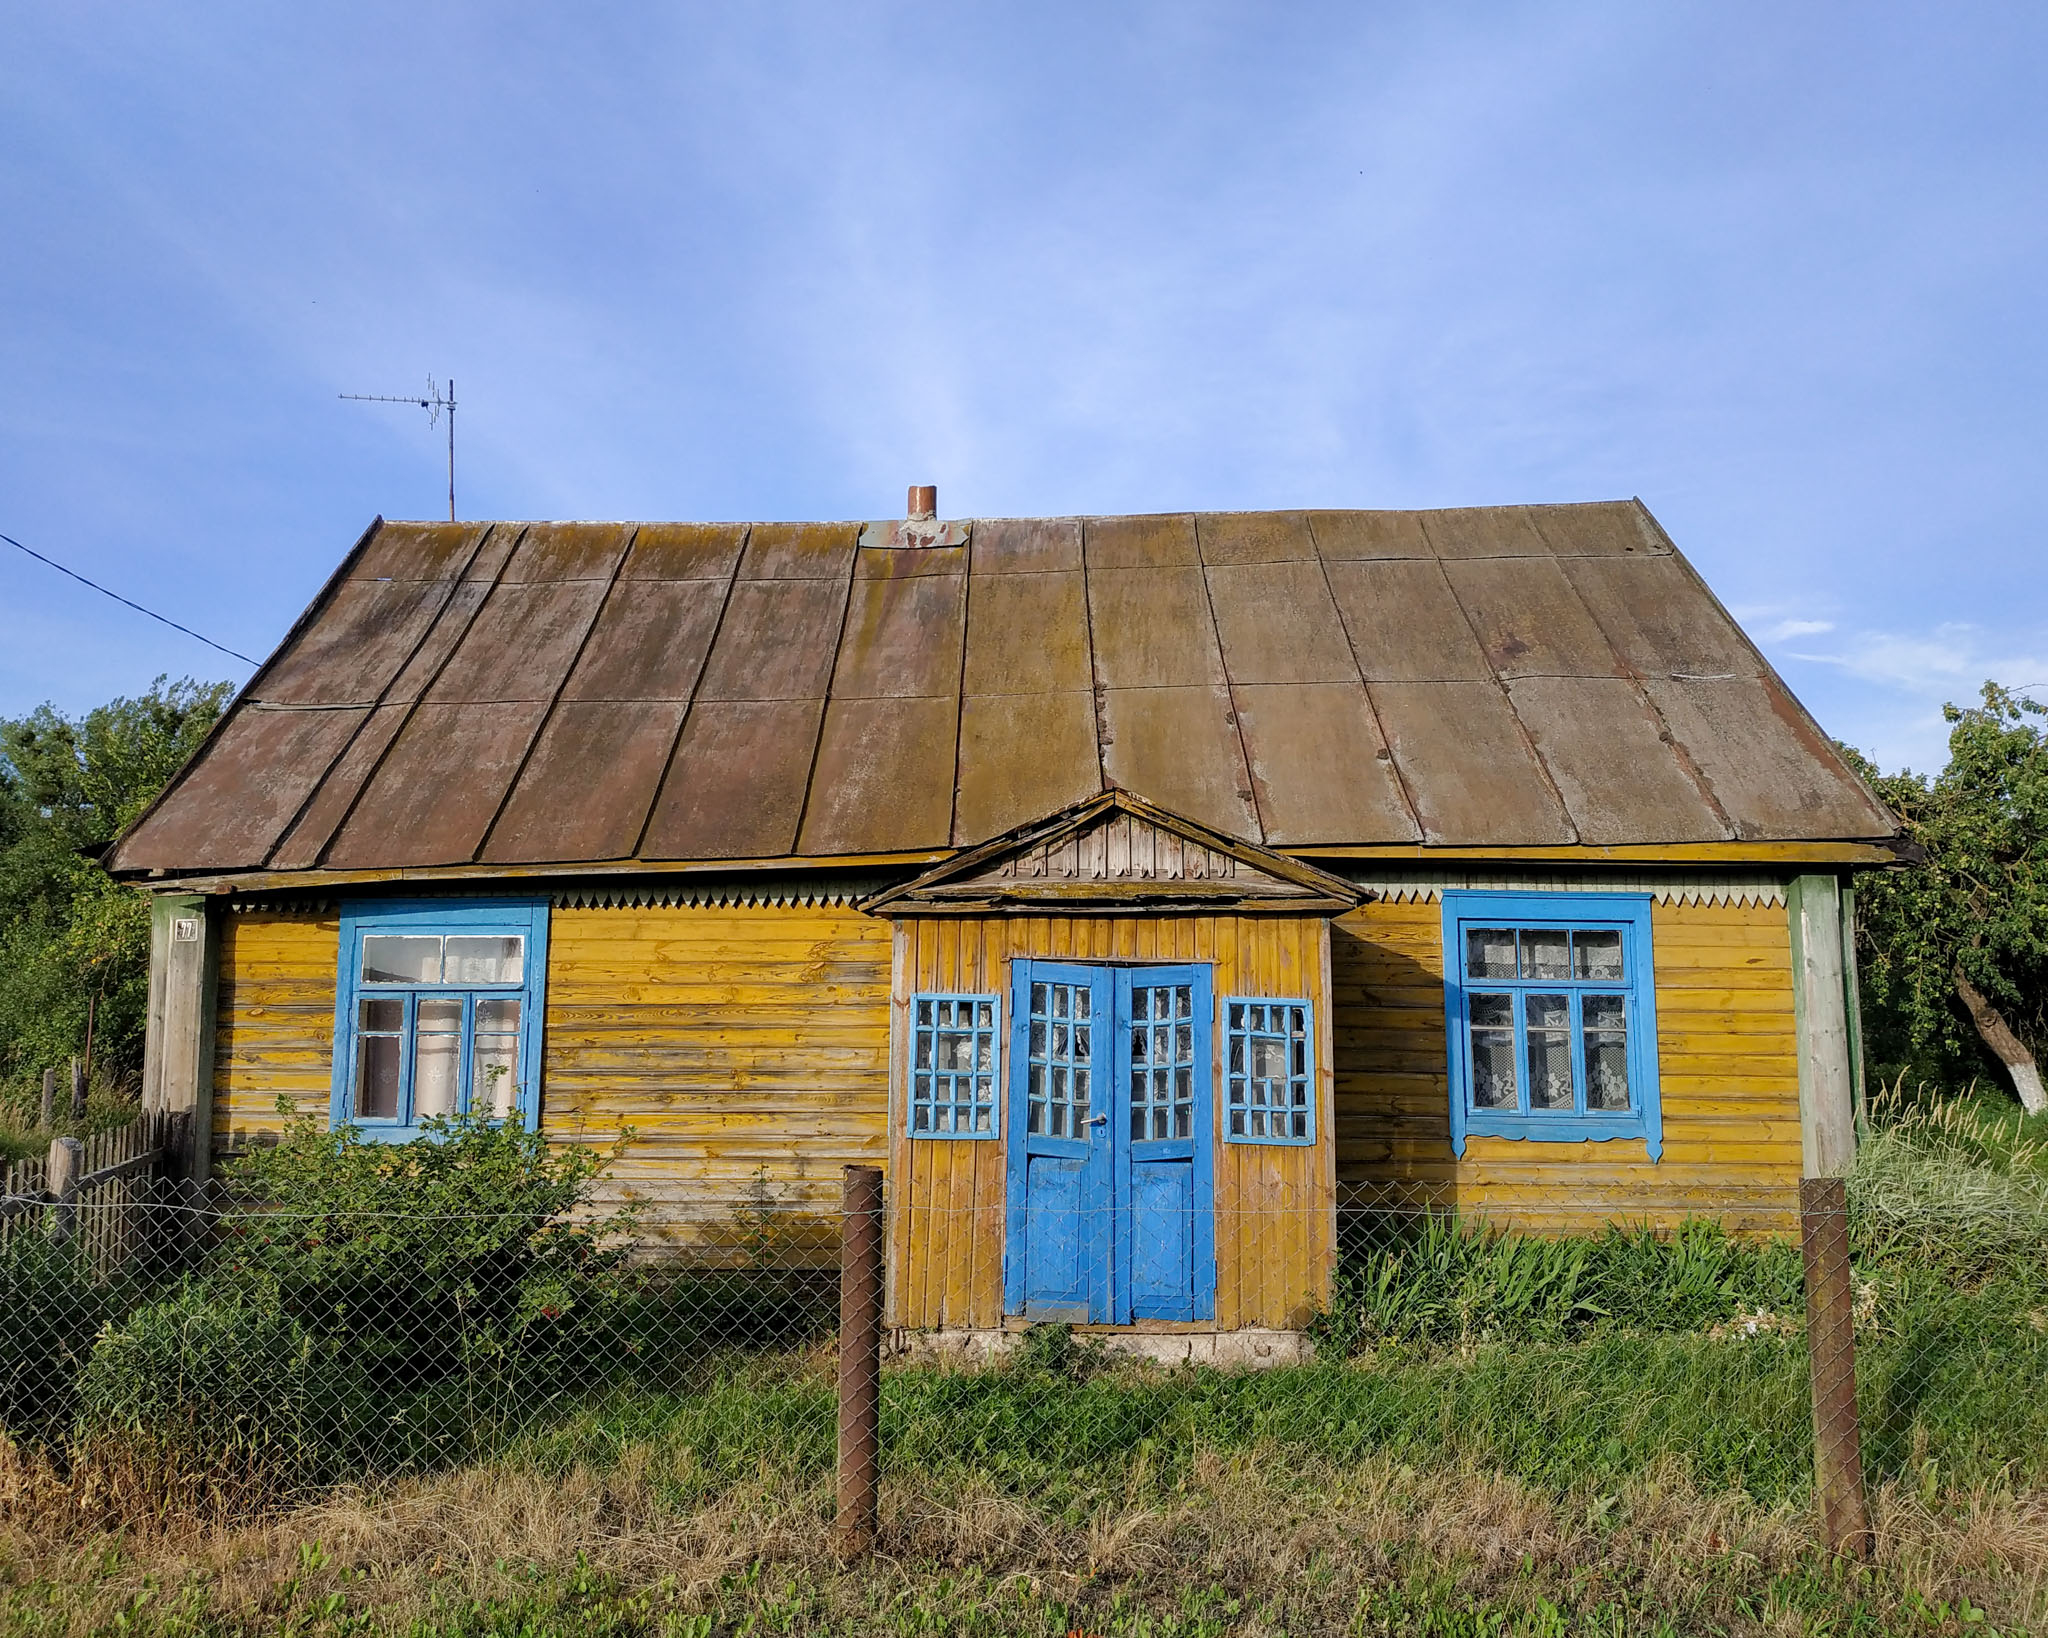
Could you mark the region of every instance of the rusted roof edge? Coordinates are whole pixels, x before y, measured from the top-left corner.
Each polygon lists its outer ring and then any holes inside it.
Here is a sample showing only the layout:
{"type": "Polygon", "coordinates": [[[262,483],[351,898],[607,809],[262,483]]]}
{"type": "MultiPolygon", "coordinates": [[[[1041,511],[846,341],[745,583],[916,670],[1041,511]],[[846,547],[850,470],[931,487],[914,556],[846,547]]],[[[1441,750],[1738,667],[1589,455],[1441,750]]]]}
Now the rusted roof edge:
{"type": "Polygon", "coordinates": [[[1631,500],[1648,524],[1665,543],[1676,562],[1757,661],[1768,684],[1777,689],[1813,737],[1808,751],[1827,757],[1870,805],[1873,813],[1890,820],[1894,837],[1903,831],[1898,817],[1880,800],[1837,748],[1835,740],[1823,730],[1802,702],[1759,649],[1740,622],[1734,619],[1719,597],[1638,495],[1631,500]]]}
{"type": "Polygon", "coordinates": [[[263,892],[414,883],[455,883],[500,880],[528,883],[574,879],[781,871],[815,871],[870,867],[917,869],[949,857],[946,849],[885,854],[820,856],[786,855],[747,859],[710,859],[679,861],[554,862],[529,864],[471,864],[343,870],[316,867],[297,871],[204,871],[183,875],[129,871],[124,879],[153,890],[207,893],[263,892]]]}
{"type": "Polygon", "coordinates": [[[131,874],[119,865],[119,855],[127,842],[184,783],[212,748],[242,706],[325,604],[386,522],[378,513],[265,659],[232,698],[203,741],[185,761],[155,798],[121,831],[105,851],[106,869],[119,879],[131,874]]]}

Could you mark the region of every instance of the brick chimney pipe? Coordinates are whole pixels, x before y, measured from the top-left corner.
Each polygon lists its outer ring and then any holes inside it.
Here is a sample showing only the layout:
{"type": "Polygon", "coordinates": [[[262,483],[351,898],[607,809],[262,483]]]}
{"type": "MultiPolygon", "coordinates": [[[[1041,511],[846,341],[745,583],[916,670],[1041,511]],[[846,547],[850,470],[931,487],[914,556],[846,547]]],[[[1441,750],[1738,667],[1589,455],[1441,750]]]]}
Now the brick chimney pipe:
{"type": "Polygon", "coordinates": [[[935,519],[937,507],[937,491],[934,485],[911,485],[908,490],[907,516],[910,521],[925,521],[935,519]]]}

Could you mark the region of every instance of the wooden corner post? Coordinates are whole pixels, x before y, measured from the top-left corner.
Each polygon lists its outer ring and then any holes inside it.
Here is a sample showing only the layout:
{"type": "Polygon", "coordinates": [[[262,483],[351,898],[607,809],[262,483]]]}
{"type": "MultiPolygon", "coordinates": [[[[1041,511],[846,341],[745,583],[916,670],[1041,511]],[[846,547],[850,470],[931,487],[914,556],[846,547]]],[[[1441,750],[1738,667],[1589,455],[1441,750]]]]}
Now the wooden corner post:
{"type": "Polygon", "coordinates": [[[1832,1551],[1860,1559],[1869,1556],[1872,1546],[1861,1459],[1855,1376],[1853,1305],[1845,1178],[1855,1160],[1854,997],[1847,984],[1853,958],[1841,884],[1833,876],[1809,875],[1794,879],[1789,893],[1802,1143],[1801,1222],[1814,1428],[1816,1493],[1825,1534],[1832,1551]]]}
{"type": "Polygon", "coordinates": [[[879,1455],[880,1342],[883,1288],[883,1179],[879,1167],[847,1166],[844,1173],[839,1342],[837,1514],[834,1547],[841,1559],[853,1559],[871,1550],[877,1532],[879,1455]]]}
{"type": "Polygon", "coordinates": [[[172,1158],[171,1171],[195,1182],[206,1179],[210,1165],[218,922],[203,895],[162,892],[151,900],[150,969],[142,1105],[146,1114],[185,1114],[186,1153],[172,1158]]]}

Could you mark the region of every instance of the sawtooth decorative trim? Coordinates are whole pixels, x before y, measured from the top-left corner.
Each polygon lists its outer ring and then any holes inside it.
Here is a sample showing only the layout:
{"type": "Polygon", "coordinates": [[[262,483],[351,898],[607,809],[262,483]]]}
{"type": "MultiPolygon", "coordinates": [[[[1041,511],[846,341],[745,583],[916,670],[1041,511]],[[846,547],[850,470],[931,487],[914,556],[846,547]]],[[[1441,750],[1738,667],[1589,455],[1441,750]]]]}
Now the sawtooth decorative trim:
{"type": "Polygon", "coordinates": [[[1784,879],[1763,873],[1642,871],[1588,873],[1580,870],[1502,869],[1438,870],[1419,871],[1376,869],[1343,871],[1348,878],[1380,900],[1393,903],[1436,902],[1445,890],[1648,893],[1658,904],[1782,907],[1787,902],[1784,879]]]}

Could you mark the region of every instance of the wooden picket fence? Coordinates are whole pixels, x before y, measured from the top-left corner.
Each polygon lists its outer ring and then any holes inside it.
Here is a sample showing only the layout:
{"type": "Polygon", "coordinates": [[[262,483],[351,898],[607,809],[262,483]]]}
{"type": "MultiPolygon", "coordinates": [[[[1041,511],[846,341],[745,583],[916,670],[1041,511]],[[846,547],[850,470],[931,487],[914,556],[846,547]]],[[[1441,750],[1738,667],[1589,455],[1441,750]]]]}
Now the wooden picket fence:
{"type": "Polygon", "coordinates": [[[169,1163],[183,1151],[189,1113],[142,1115],[125,1125],[75,1139],[53,1138],[48,1155],[9,1166],[0,1182],[0,1249],[24,1234],[41,1234],[73,1244],[95,1280],[111,1278],[160,1235],[169,1163]]]}

